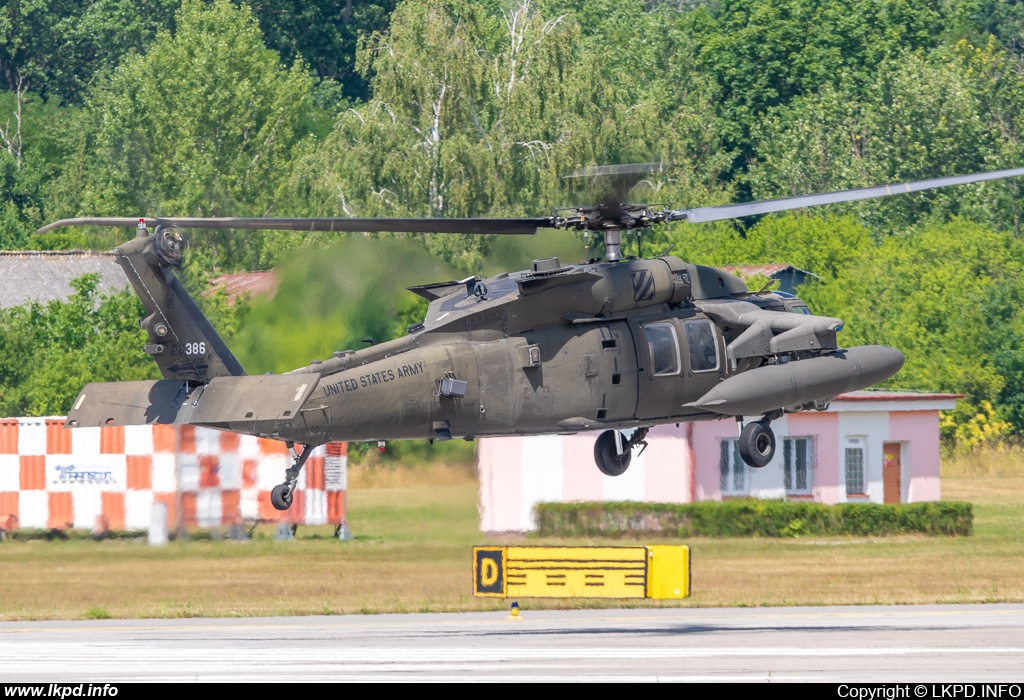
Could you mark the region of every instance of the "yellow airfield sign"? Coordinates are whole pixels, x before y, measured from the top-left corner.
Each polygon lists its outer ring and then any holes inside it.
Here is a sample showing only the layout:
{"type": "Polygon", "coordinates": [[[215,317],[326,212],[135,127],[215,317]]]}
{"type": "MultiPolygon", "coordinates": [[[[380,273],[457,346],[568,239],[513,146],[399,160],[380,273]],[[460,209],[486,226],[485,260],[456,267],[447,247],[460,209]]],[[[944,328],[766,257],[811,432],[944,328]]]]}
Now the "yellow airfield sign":
{"type": "Polygon", "coordinates": [[[681,599],[690,595],[690,549],[684,545],[653,545],[649,546],[569,547],[518,546],[474,547],[473,552],[474,595],[481,597],[634,598],[681,599]]]}

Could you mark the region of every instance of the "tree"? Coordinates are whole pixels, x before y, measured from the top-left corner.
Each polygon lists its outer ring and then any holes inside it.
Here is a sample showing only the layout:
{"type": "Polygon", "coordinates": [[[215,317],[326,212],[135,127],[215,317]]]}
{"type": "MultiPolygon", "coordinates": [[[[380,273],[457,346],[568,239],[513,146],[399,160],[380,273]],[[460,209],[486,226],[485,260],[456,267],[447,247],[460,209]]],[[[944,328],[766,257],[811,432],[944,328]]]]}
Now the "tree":
{"type": "Polygon", "coordinates": [[[142,306],[130,289],[101,299],[95,294],[99,276],[92,274],[73,280],[71,284],[75,292],[68,300],[57,300],[45,304],[34,303],[0,311],[0,415],[62,415],[68,411],[74,398],[85,384],[92,381],[114,381],[154,378],[158,373],[151,358],[142,351],[146,338],[136,322],[143,312],[142,306]]]}
{"type": "Polygon", "coordinates": [[[873,83],[877,65],[918,48],[932,48],[939,42],[942,23],[941,3],[894,0],[722,0],[714,13],[703,7],[694,13],[694,35],[700,38],[700,63],[721,88],[720,113],[724,138],[747,159],[754,154],[749,132],[773,108],[788,104],[794,99],[847,80],[862,89],[873,83]]]}
{"type": "MultiPolygon", "coordinates": [[[[771,111],[762,125],[751,130],[757,140],[758,160],[751,166],[749,180],[755,198],[766,198],[968,173],[1017,166],[1024,156],[1021,145],[1021,110],[1024,106],[1024,81],[1008,56],[993,43],[983,50],[962,42],[954,48],[928,54],[916,53],[882,65],[873,84],[864,90],[844,82],[839,88],[827,87],[771,111]]],[[[924,219],[943,221],[958,215],[1020,231],[1020,197],[1024,192],[1024,182],[1010,180],[982,185],[959,187],[838,207],[838,211],[855,211],[880,232],[898,231],[924,219]]]]}
{"type": "MultiPolygon", "coordinates": [[[[520,2],[505,10],[459,1],[416,0],[396,9],[389,32],[375,36],[362,56],[364,69],[373,71],[373,100],[341,115],[330,139],[298,169],[292,185],[309,203],[304,212],[311,215],[390,216],[473,216],[536,215],[580,200],[590,204],[589,194],[570,191],[561,175],[584,164],[664,160],[678,164],[667,176],[653,179],[643,196],[669,199],[676,203],[723,201],[727,197],[716,177],[729,158],[720,153],[707,84],[691,71],[691,46],[669,13],[635,15],[650,26],[637,29],[648,41],[636,51],[624,50],[622,61],[608,62],[607,46],[598,37],[586,38],[572,15],[545,16],[531,2],[520,2]]],[[[485,237],[434,236],[426,240],[429,248],[460,269],[477,270],[491,242],[485,237]]]]}
{"type": "MultiPolygon", "coordinates": [[[[370,2],[354,2],[350,0],[290,0],[271,2],[251,2],[252,9],[258,20],[268,48],[278,51],[287,63],[304,60],[311,66],[321,81],[318,97],[322,100],[337,103],[337,97],[331,99],[332,94],[350,100],[367,100],[370,96],[368,79],[356,68],[357,47],[361,37],[386,30],[392,12],[397,4],[396,0],[378,0],[370,2]]],[[[325,107],[334,105],[320,104],[325,107]]]]}
{"type": "Polygon", "coordinates": [[[169,28],[179,0],[8,0],[0,10],[0,75],[9,90],[16,90],[20,84],[44,97],[55,95],[65,102],[76,103],[82,101],[86,89],[96,74],[114,67],[122,57],[147,45],[161,28],[169,28]]]}
{"type": "Polygon", "coordinates": [[[892,236],[865,248],[859,258],[851,260],[835,279],[808,286],[800,292],[814,312],[843,318],[845,325],[841,340],[844,345],[879,343],[895,346],[906,354],[906,366],[887,385],[901,388],[952,391],[966,394],[969,407],[979,407],[985,400],[1000,407],[1002,415],[1013,415],[1019,431],[1019,410],[1006,401],[1019,392],[1020,380],[1006,371],[1022,366],[1021,340],[1024,336],[1024,286],[1024,245],[1010,233],[998,233],[986,226],[956,218],[945,225],[920,227],[901,236],[892,236]]]}
{"type": "MultiPolygon", "coordinates": [[[[197,0],[185,0],[176,18],[176,33],[162,31],[146,55],[129,57],[91,97],[81,125],[85,146],[62,178],[63,191],[81,193],[66,206],[77,208],[84,214],[122,215],[133,212],[185,216],[247,215],[266,216],[276,212],[279,185],[288,178],[297,146],[310,131],[305,115],[311,107],[312,79],[301,61],[285,70],[276,53],[266,48],[251,10],[220,0],[208,6],[197,0]]],[[[261,236],[210,235],[217,263],[235,268],[258,264],[261,236]]]]}

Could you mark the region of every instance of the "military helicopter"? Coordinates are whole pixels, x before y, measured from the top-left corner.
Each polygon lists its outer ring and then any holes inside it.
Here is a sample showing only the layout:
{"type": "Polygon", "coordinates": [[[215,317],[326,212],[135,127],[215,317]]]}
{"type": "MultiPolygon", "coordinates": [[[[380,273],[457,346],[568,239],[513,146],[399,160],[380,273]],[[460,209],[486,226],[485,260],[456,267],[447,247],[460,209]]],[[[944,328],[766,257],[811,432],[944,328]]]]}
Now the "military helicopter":
{"type": "MultiPolygon", "coordinates": [[[[1023,168],[763,201],[680,210],[621,203],[615,191],[605,202],[538,218],[79,218],[56,221],[38,232],[65,226],[137,227],[137,237],[114,248],[115,256],[146,309],[140,324],[149,337],[144,350],[156,360],[163,380],[89,384],[79,393],[67,418],[66,427],[157,424],[191,424],[285,441],[294,459],[271,497],[276,509],[288,509],[301,468],[314,447],[329,441],[439,439],[601,431],[594,448],[597,468],[608,476],[622,475],[653,425],[735,417],[739,424],[739,452],[748,466],[763,467],[773,459],[777,443],[769,424],[785,412],[822,409],[839,394],[872,386],[893,376],[904,364],[902,352],[886,346],[839,347],[837,334],[844,327],[841,319],[813,315],[799,298],[778,292],[750,291],[740,278],[718,269],[687,263],[666,253],[647,259],[622,255],[622,234],[673,221],[706,222],[1024,175],[1023,168]],[[603,236],[604,258],[568,265],[553,257],[534,260],[529,270],[409,287],[430,302],[425,320],[410,327],[406,336],[356,351],[346,350],[283,374],[248,375],[175,276],[186,249],[181,228],[529,235],[544,227],[603,236]]],[[[587,167],[571,176],[629,180],[660,164],[587,167]]]]}

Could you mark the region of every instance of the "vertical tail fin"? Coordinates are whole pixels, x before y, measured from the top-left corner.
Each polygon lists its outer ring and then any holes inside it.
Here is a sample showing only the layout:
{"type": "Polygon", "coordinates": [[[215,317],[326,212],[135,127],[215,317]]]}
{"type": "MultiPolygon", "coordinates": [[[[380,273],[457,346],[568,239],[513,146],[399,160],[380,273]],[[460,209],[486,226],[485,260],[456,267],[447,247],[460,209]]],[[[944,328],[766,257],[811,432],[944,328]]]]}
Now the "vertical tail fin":
{"type": "Polygon", "coordinates": [[[145,307],[146,314],[139,325],[148,332],[149,341],[144,350],[153,357],[165,378],[206,384],[215,377],[245,375],[245,371],[178,280],[173,270],[181,265],[185,242],[176,228],[158,226],[152,236],[146,228],[144,221],[140,220],[138,237],[114,249],[116,259],[145,307]]]}

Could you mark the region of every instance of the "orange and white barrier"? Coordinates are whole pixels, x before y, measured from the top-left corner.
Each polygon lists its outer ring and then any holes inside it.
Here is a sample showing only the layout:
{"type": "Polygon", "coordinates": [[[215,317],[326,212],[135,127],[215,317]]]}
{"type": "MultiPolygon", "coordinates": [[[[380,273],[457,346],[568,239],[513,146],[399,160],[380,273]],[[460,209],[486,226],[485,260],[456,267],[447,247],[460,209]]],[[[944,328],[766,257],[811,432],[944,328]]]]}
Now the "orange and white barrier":
{"type": "Polygon", "coordinates": [[[302,469],[291,509],[280,513],[270,504],[270,490],[282,481],[290,457],[283,443],[191,426],[141,426],[63,429],[64,418],[0,418],[0,520],[6,529],[13,523],[22,528],[147,529],[153,503],[167,503],[169,528],[180,525],[208,527],[258,521],[303,524],[344,524],[346,519],[347,445],[334,442],[316,449],[302,469]]]}

